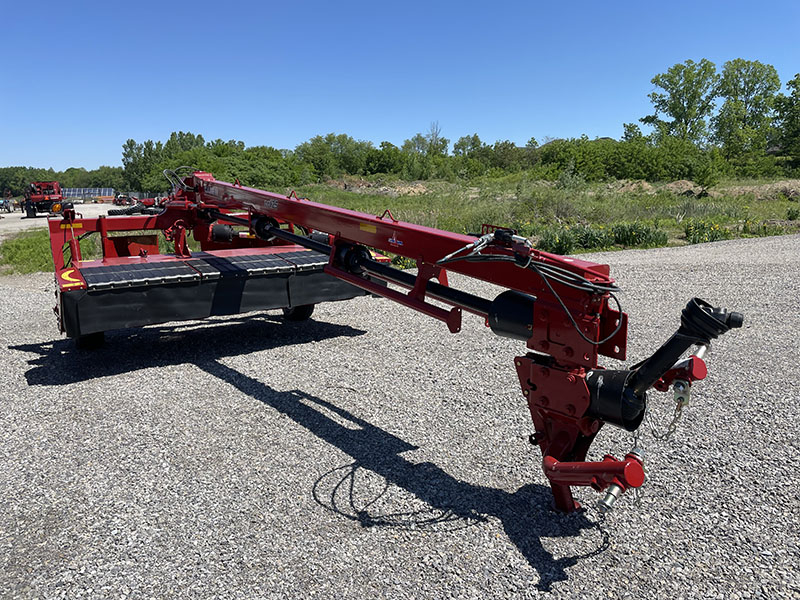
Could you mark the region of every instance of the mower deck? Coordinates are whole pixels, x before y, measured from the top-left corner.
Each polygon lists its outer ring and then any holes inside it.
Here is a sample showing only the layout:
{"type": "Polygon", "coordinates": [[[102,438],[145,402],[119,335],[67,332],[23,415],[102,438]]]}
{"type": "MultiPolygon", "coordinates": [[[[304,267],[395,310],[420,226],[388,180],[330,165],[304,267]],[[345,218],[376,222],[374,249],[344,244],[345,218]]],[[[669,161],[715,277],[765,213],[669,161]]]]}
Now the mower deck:
{"type": "Polygon", "coordinates": [[[328,256],[294,245],[269,247],[195,252],[190,259],[164,255],[119,257],[98,261],[75,262],[61,277],[60,313],[66,334],[72,338],[109,330],[175,321],[202,319],[207,317],[314,304],[322,301],[343,300],[367,294],[362,290],[322,272],[328,256]],[[81,280],[80,289],[70,289],[70,283],[81,280]]]}

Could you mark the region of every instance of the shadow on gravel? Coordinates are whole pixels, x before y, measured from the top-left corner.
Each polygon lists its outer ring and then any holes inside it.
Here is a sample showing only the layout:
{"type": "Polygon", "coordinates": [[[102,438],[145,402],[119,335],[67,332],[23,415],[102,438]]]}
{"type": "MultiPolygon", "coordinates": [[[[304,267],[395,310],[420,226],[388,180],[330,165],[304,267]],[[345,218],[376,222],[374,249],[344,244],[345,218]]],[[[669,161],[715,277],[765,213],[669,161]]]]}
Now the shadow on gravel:
{"type": "Polygon", "coordinates": [[[217,359],[284,346],[340,337],[355,337],[366,332],[352,327],[313,321],[302,323],[284,322],[281,318],[260,314],[232,319],[119,331],[108,334],[106,347],[98,351],[77,351],[72,340],[64,339],[44,343],[13,346],[9,349],[37,354],[25,375],[29,385],[63,385],[149,368],[183,364],[194,365],[279,412],[352,457],[354,462],[327,472],[313,485],[313,497],[320,505],[364,527],[398,527],[417,530],[450,530],[478,525],[494,517],[500,520],[509,538],[539,575],[538,589],[548,591],[554,583],[568,579],[566,569],[581,560],[599,554],[608,547],[608,535],[582,513],[564,515],[550,511],[552,499],[549,487],[529,483],[514,492],[479,486],[455,478],[433,463],[414,463],[399,455],[416,447],[329,402],[297,390],[280,392],[223,364],[217,359]],[[583,554],[556,558],[542,546],[542,538],[576,537],[586,528],[597,528],[602,536],[595,549],[583,554]],[[392,511],[391,501],[381,500],[390,484],[414,496],[420,509],[406,512],[392,511]],[[372,484],[359,490],[358,470],[381,480],[377,494],[372,484]]]}
{"type": "Polygon", "coordinates": [[[352,327],[310,320],[305,322],[286,322],[278,316],[255,314],[232,319],[208,320],[197,323],[120,330],[106,334],[107,344],[95,351],[77,350],[72,339],[61,339],[43,343],[9,346],[10,349],[39,355],[27,362],[31,367],[25,374],[28,385],[63,385],[150,368],[201,362],[231,356],[235,356],[295,344],[301,344],[339,337],[354,337],[366,332],[352,327]]]}
{"type": "Polygon", "coordinates": [[[509,538],[540,576],[537,588],[548,592],[555,582],[568,579],[566,569],[581,560],[602,553],[609,545],[607,534],[583,514],[562,515],[546,509],[553,502],[550,488],[531,483],[512,493],[499,489],[477,486],[455,478],[433,463],[414,463],[399,455],[417,447],[327,401],[298,390],[278,391],[215,360],[198,362],[196,366],[288,417],[315,435],[352,457],[355,462],[328,472],[315,482],[313,492],[315,500],[326,508],[365,527],[382,526],[422,529],[432,526],[438,529],[456,529],[476,525],[494,517],[500,520],[509,538]],[[406,512],[369,511],[383,494],[371,492],[372,500],[357,499],[356,472],[360,468],[374,473],[384,480],[383,491],[391,484],[411,493],[426,506],[418,510],[406,512]],[[542,546],[541,537],[576,537],[586,527],[600,530],[602,539],[597,548],[585,554],[556,558],[542,546]]]}

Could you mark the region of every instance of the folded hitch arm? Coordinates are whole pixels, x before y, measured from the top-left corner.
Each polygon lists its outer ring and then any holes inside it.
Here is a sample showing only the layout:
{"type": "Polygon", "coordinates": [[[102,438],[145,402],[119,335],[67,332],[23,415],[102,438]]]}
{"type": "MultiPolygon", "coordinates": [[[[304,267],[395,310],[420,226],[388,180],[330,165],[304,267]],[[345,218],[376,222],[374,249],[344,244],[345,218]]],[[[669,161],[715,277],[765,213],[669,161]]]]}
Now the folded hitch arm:
{"type": "Polygon", "coordinates": [[[248,211],[251,234],[266,239],[279,237],[330,256],[325,273],[445,323],[452,334],[461,330],[462,311],[480,316],[495,334],[525,342],[528,352],[515,358],[515,368],[535,426],[530,441],[540,447],[543,457],[542,468],[553,490],[555,508],[568,513],[579,508],[570,491],[573,485],[589,486],[605,494],[599,506],[609,509],[625,490],[641,486],[644,480],[643,457],[636,448],[620,460],[608,454],[600,461],[586,461],[587,452],[600,428],[607,423],[635,432],[644,418],[649,388],[665,391],[673,385],[678,400],[685,403],[692,383],[707,376],[702,353],[712,340],[743,323],[743,317],[694,297],[682,312],[680,328],[652,356],[627,370],[608,370],[597,364],[601,355],[625,361],[627,346],[627,318],[615,294],[618,290],[607,266],[534,249],[528,240],[511,230],[484,225],[480,235],[458,234],[399,221],[388,210],[377,216],[312,202],[292,194],[286,196],[215,180],[209,173],[197,172],[184,180],[175,195],[211,224],[218,219],[238,223],[230,211],[248,211]],[[449,286],[448,271],[506,288],[493,299],[487,299],[449,286]],[[416,262],[416,273],[398,270],[372,259],[369,248],[392,253],[416,262]],[[315,234],[301,237],[281,225],[289,222],[315,234]],[[687,359],[680,359],[693,345],[701,348],[687,359]]]}

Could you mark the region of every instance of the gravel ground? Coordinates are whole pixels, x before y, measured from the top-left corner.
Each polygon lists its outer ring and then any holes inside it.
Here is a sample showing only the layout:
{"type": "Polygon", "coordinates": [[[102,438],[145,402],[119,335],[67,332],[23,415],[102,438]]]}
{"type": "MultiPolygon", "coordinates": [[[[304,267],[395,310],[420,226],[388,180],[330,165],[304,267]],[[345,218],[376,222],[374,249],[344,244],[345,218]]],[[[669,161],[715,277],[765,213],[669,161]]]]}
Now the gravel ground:
{"type": "MultiPolygon", "coordinates": [[[[274,313],[208,322],[113,332],[104,351],[80,353],[58,335],[52,313],[53,285],[50,275],[0,278],[0,332],[0,432],[0,597],[422,598],[800,598],[800,515],[797,418],[800,395],[797,334],[800,329],[800,236],[723,242],[682,248],[606,253],[591,258],[609,263],[623,289],[622,304],[631,317],[629,355],[632,363],[649,354],[676,329],[681,309],[694,294],[746,314],[746,326],[719,339],[709,357],[710,377],[699,385],[673,440],[661,443],[645,435],[649,478],[639,507],[627,493],[602,527],[594,510],[572,515],[553,514],[538,451],[525,441],[533,428],[513,370],[513,356],[524,351],[523,344],[495,337],[475,318],[465,318],[464,332],[450,336],[444,325],[384,300],[365,298],[318,307],[312,322],[284,325],[274,313]]],[[[593,446],[593,458],[630,449],[630,435],[606,426],[593,446]]],[[[657,394],[650,403],[662,428],[671,416],[671,398],[657,394]]],[[[456,277],[455,285],[491,297],[490,286],[456,277]]],[[[598,496],[584,488],[577,497],[591,507],[598,496]]]]}
{"type": "MultiPolygon", "coordinates": [[[[20,231],[35,229],[46,229],[48,214],[39,214],[34,218],[27,218],[24,213],[19,211],[8,213],[4,211],[0,211],[0,242],[11,235],[20,231]]],[[[103,214],[107,214],[108,208],[121,208],[116,207],[112,204],[75,204],[76,211],[86,217],[95,217],[103,214]]]]}

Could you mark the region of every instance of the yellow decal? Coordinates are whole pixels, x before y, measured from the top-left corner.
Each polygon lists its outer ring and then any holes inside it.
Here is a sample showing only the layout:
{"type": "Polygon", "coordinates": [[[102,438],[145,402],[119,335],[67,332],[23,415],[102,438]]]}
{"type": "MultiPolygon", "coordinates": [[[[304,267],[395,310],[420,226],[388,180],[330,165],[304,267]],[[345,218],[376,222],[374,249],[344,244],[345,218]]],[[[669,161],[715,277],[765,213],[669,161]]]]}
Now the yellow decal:
{"type": "Polygon", "coordinates": [[[365,231],[373,234],[377,232],[377,229],[375,225],[373,225],[366,223],[361,223],[359,228],[363,231],[365,231]]]}
{"type": "Polygon", "coordinates": [[[66,281],[71,282],[75,282],[75,284],[81,284],[82,282],[78,279],[74,278],[72,275],[75,271],[75,269],[70,269],[65,271],[61,274],[61,278],[66,281]]]}
{"type": "Polygon", "coordinates": [[[68,288],[82,285],[82,283],[81,282],[78,282],[74,283],[62,284],[62,288],[68,288]]]}
{"type": "Polygon", "coordinates": [[[63,222],[60,226],[61,229],[76,228],[81,229],[79,228],[83,228],[83,224],[81,223],[76,223],[73,224],[71,223],[64,224],[63,222]]]}

